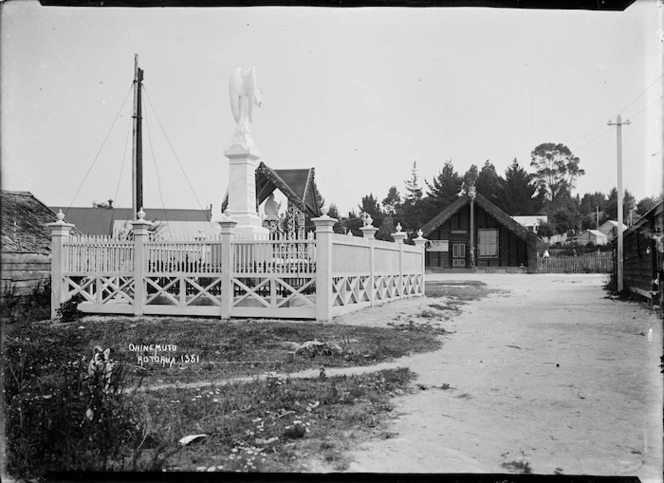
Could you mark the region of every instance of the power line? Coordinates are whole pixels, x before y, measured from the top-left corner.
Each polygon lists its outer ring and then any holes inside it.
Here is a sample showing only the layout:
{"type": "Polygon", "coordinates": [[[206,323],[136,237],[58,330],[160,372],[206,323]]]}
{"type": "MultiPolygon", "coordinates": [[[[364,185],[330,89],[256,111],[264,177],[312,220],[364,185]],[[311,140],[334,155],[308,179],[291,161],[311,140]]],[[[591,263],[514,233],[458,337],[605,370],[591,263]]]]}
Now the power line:
{"type": "Polygon", "coordinates": [[[104,146],[107,141],[114,126],[123,109],[126,102],[133,87],[133,83],[129,90],[126,96],[120,109],[116,115],[108,132],[98,151],[89,168],[86,174],[78,188],[72,200],[65,213],[66,214],[72,206],[82,187],[84,183],[89,175],[101,152],[104,146]]]}
{"type": "Polygon", "coordinates": [[[172,144],[166,133],[164,128],[154,107],[146,90],[145,86],[143,86],[143,90],[145,91],[146,97],[151,108],[166,139],[177,162],[194,197],[202,211],[205,211],[197,197],[195,192],[174,149],[172,144]]]}
{"type": "Polygon", "coordinates": [[[629,117],[633,119],[644,112],[656,104],[657,104],[664,98],[660,96],[659,98],[641,110],[634,114],[629,117]]]}
{"type": "Polygon", "coordinates": [[[172,233],[169,226],[165,203],[163,198],[162,189],[160,178],[159,170],[157,166],[156,159],[154,152],[154,146],[151,139],[151,133],[148,120],[147,109],[144,118],[145,118],[148,136],[148,140],[150,144],[150,148],[152,155],[153,165],[154,163],[158,184],[158,190],[162,204],[162,207],[164,211],[164,219],[169,233],[172,237],[172,233]]]}
{"type": "Polygon", "coordinates": [[[632,101],[624,108],[618,112],[621,114],[628,108],[632,105],[641,97],[654,85],[661,79],[664,74],[664,73],[658,76],[647,88],[643,91],[632,101]]]}
{"type": "MultiPolygon", "coordinates": [[[[575,148],[576,151],[580,150],[584,147],[592,143],[598,139],[604,136],[608,133],[612,131],[609,130],[606,130],[606,131],[593,138],[589,141],[580,146],[575,148]]],[[[606,127],[606,125],[602,126],[605,127],[606,127]]]]}
{"type": "MultiPolygon", "coordinates": [[[[122,178],[122,174],[126,159],[126,155],[128,143],[129,135],[131,131],[132,123],[128,123],[128,128],[125,143],[121,167],[115,194],[114,200],[117,205],[118,196],[122,178]]],[[[113,234],[113,229],[112,231],[114,220],[115,208],[113,208],[111,219],[110,233],[113,234]]]]}
{"type": "Polygon", "coordinates": [[[602,128],[606,127],[605,124],[603,124],[593,129],[581,137],[571,143],[570,142],[570,147],[571,147],[575,144],[584,139],[591,134],[602,128]]]}

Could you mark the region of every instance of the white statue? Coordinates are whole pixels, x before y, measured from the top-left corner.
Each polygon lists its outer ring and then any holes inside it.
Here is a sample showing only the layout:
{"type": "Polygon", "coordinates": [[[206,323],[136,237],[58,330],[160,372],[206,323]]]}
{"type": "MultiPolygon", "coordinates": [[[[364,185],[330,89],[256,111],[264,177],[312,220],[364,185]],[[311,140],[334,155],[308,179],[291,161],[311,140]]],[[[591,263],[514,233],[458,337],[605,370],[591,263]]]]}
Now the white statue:
{"type": "Polygon", "coordinates": [[[273,192],[268,197],[265,203],[264,210],[267,220],[278,220],[279,218],[278,213],[281,203],[276,203],[273,192]]]}
{"type": "Polygon", "coordinates": [[[255,66],[248,69],[237,68],[231,76],[229,84],[230,103],[233,117],[237,124],[232,140],[231,145],[238,144],[248,149],[255,146],[251,134],[251,124],[253,120],[253,115],[254,105],[261,106],[261,96],[256,84],[256,79],[255,66]]]}

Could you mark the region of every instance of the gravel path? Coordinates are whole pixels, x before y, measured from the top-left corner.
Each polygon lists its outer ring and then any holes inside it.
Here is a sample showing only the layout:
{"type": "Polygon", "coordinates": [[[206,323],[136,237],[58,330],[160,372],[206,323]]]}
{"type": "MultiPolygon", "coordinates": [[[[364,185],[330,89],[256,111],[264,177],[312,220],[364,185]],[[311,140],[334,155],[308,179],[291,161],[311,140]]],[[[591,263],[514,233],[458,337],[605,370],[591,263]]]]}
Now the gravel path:
{"type": "MultiPolygon", "coordinates": [[[[658,366],[662,348],[662,322],[655,312],[639,304],[609,300],[601,287],[606,277],[598,275],[566,275],[457,274],[428,276],[426,280],[481,280],[493,287],[510,291],[465,305],[462,313],[440,324],[454,333],[445,337],[444,347],[439,351],[398,360],[398,365],[409,367],[418,374],[419,392],[396,399],[398,417],[389,430],[397,434],[395,438],[365,443],[353,454],[349,472],[521,472],[526,466],[535,474],[637,475],[643,480],[662,481],[662,378],[658,366]]],[[[402,313],[420,313],[432,299],[392,303],[337,320],[344,323],[384,324],[402,313]]]]}

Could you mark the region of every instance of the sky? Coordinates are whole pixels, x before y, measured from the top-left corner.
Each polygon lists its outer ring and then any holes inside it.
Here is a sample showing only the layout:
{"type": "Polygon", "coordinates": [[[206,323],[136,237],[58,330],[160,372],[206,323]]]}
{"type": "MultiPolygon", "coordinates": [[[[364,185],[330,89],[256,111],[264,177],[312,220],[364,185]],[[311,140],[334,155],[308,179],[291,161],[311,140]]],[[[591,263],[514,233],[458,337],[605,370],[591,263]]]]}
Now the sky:
{"type": "Polygon", "coordinates": [[[578,180],[576,193],[607,192],[617,184],[616,129],[606,124],[620,114],[632,123],[623,127],[623,184],[638,200],[662,191],[662,61],[660,46],[662,6],[654,0],[639,0],[623,12],[466,8],[363,8],[351,9],[266,7],[240,8],[152,8],[148,9],[41,7],[37,1],[5,1],[0,8],[1,178],[2,189],[29,191],[49,206],[91,206],[93,201],[115,200],[115,206],[131,207],[131,91],[135,53],[145,74],[144,150],[145,206],[202,209],[211,204],[217,212],[227,190],[229,167],[223,152],[229,146],[235,125],[228,100],[228,79],[235,68],[255,66],[263,104],[254,114],[253,137],[265,163],[274,169],[314,167],[320,193],[344,213],[355,208],[369,192],[381,201],[394,184],[403,194],[414,160],[421,184],[433,178],[450,158],[461,175],[474,163],[480,167],[489,159],[501,175],[515,158],[530,171],[530,152],[542,142],[564,143],[577,155],[586,174],[578,180]]]}

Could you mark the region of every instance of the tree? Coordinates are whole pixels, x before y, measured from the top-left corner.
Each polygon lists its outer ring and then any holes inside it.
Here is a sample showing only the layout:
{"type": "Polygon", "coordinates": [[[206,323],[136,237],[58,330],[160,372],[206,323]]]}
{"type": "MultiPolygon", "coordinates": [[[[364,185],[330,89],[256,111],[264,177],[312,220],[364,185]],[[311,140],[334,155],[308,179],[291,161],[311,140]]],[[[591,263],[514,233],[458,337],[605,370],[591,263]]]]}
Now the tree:
{"type": "Polygon", "coordinates": [[[596,213],[597,209],[601,212],[603,212],[606,206],[607,198],[605,194],[600,192],[596,192],[591,194],[586,193],[581,199],[580,210],[581,214],[592,214],[596,213]]]}
{"type": "Polygon", "coordinates": [[[380,206],[377,199],[376,199],[371,192],[368,196],[364,196],[361,201],[361,204],[358,206],[361,212],[368,213],[375,221],[383,216],[380,206]]]}
{"type": "MultiPolygon", "coordinates": [[[[610,192],[605,207],[605,212],[606,218],[602,221],[611,220],[617,220],[618,214],[617,208],[618,204],[618,190],[614,187],[610,192]]],[[[633,195],[626,189],[623,196],[623,219],[625,224],[628,223],[630,211],[636,207],[636,201],[633,195]]]]}
{"type": "Polygon", "coordinates": [[[447,160],[438,175],[433,178],[431,183],[425,181],[429,192],[427,199],[427,206],[426,210],[429,217],[432,217],[452,203],[456,200],[461,189],[463,181],[461,177],[455,170],[451,160],[447,160]]]}
{"type": "Polygon", "coordinates": [[[639,201],[636,205],[636,209],[638,213],[642,215],[649,211],[661,202],[664,198],[664,193],[663,193],[655,197],[651,196],[645,197],[639,201]]]}
{"type": "Polygon", "coordinates": [[[400,210],[402,202],[401,200],[401,196],[396,186],[392,186],[389,190],[387,196],[382,201],[382,205],[386,214],[394,215],[400,210]]]}
{"type": "Polygon", "coordinates": [[[339,213],[338,208],[335,203],[331,203],[328,208],[328,216],[332,218],[339,219],[339,213]]]}
{"type": "Polygon", "coordinates": [[[379,226],[378,232],[377,230],[375,237],[380,240],[393,241],[391,234],[396,231],[394,221],[391,215],[387,214],[383,219],[379,226]]]}
{"type": "Polygon", "coordinates": [[[505,177],[502,192],[500,196],[502,209],[509,214],[514,216],[519,215],[531,215],[540,213],[543,205],[543,195],[536,195],[537,189],[533,182],[533,177],[524,168],[520,166],[516,158],[512,162],[505,172],[505,177]]]}
{"type": "Polygon", "coordinates": [[[467,191],[470,186],[476,185],[478,177],[478,167],[473,163],[463,177],[462,189],[467,191]]]}
{"type": "Polygon", "coordinates": [[[504,209],[501,195],[504,185],[504,181],[497,173],[493,164],[488,160],[487,160],[477,176],[476,185],[477,192],[502,209],[504,209]]]}
{"type": "Polygon", "coordinates": [[[548,200],[552,202],[554,206],[557,199],[564,190],[571,192],[575,187],[577,178],[585,174],[585,171],[579,167],[580,158],[574,156],[568,147],[562,144],[544,143],[536,147],[531,153],[531,161],[530,166],[535,169],[534,179],[539,193],[544,193],[548,200]]]}
{"type": "Polygon", "coordinates": [[[411,178],[405,182],[406,188],[406,193],[405,197],[404,204],[409,205],[414,205],[422,199],[423,195],[423,191],[419,184],[418,180],[417,169],[417,163],[415,160],[411,169],[411,178]]]}
{"type": "Polygon", "coordinates": [[[402,209],[401,217],[403,221],[401,222],[404,228],[413,230],[419,228],[423,223],[423,221],[426,216],[424,212],[423,191],[419,184],[417,172],[417,164],[414,160],[411,172],[411,178],[405,182],[406,188],[406,193],[402,209]]]}

